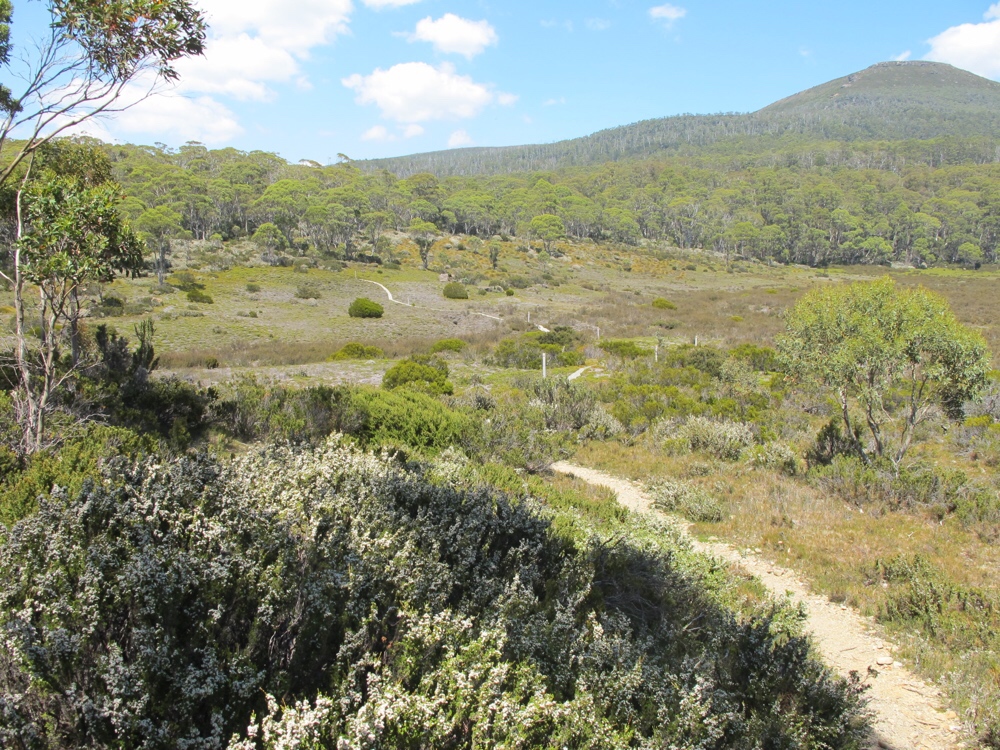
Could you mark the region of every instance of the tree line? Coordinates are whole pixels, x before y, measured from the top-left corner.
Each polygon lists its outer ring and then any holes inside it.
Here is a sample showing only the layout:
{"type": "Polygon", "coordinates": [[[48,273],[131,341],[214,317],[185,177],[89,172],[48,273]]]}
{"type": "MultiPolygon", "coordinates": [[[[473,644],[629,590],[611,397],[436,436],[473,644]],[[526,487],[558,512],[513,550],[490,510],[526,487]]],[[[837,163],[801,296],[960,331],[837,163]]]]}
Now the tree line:
{"type": "Polygon", "coordinates": [[[909,263],[920,266],[943,263],[974,265],[995,261],[1000,240],[1000,164],[970,159],[955,164],[946,152],[958,156],[983,143],[944,141],[922,144],[927,155],[939,148],[942,167],[925,160],[907,161],[905,143],[885,150],[886,160],[853,144],[840,144],[840,151],[799,149],[746,160],[677,157],[505,175],[438,177],[427,172],[400,177],[388,171],[366,172],[349,161],[326,167],[312,161],[292,164],[271,153],[208,148],[195,142],[180,147],[102,146],[128,196],[121,207],[154,250],[175,237],[227,240],[255,235],[263,226],[262,244],[353,258],[363,251],[382,254],[389,231],[423,234],[433,231],[471,235],[533,238],[532,223],[538,216],[558,217],[565,237],[631,244],[653,241],[683,248],[714,250],[738,258],[813,265],[909,263]],[[867,157],[848,164],[850,155],[867,157]]]}

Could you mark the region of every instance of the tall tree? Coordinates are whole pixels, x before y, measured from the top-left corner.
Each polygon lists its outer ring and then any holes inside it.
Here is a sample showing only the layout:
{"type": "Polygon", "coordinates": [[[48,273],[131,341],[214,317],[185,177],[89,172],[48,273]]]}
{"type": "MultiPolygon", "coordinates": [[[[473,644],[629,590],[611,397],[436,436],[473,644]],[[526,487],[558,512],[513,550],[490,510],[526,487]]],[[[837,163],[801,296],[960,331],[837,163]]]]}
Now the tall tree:
{"type": "Polygon", "coordinates": [[[56,390],[76,372],[79,361],[79,288],[89,282],[107,283],[121,272],[138,272],[143,266],[142,244],[118,212],[117,206],[121,199],[120,187],[113,183],[90,185],[84,180],[46,170],[21,191],[18,240],[15,244],[15,274],[12,279],[18,304],[15,311],[17,340],[15,358],[20,378],[15,400],[23,433],[23,448],[28,454],[45,447],[47,417],[54,408],[53,399],[56,390]],[[30,344],[24,295],[29,286],[37,288],[39,325],[37,346],[30,344]],[[67,338],[71,343],[72,359],[64,362],[63,343],[67,338]]]}
{"type": "MultiPolygon", "coordinates": [[[[19,183],[13,200],[16,230],[8,279],[15,289],[16,360],[21,380],[16,394],[24,436],[23,447],[29,453],[43,447],[45,426],[55,390],[75,367],[78,352],[74,346],[74,367],[60,375],[60,332],[66,323],[77,342],[78,292],[82,282],[111,280],[116,272],[137,268],[142,256],[139,242],[117,212],[121,196],[116,185],[72,173],[56,172],[34,163],[41,150],[61,133],[93,117],[121,110],[137,102],[127,95],[130,84],[144,84],[148,93],[161,81],[178,78],[173,65],[179,58],[202,53],[206,27],[200,12],[187,0],[49,0],[50,32],[16,72],[26,85],[18,92],[0,91],[0,164],[0,189],[15,175],[19,183]],[[26,326],[26,293],[32,285],[39,289],[41,316],[41,351],[31,351],[26,326]]],[[[10,5],[0,0],[0,68],[10,67],[9,31],[10,5]]]]}

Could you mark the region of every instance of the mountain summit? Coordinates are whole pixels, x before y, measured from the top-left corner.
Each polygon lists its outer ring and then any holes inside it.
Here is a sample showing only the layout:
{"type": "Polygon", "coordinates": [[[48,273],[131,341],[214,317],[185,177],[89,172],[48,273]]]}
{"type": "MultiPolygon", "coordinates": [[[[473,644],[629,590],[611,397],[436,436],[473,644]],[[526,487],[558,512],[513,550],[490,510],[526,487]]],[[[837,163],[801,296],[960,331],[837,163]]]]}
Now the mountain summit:
{"type": "Polygon", "coordinates": [[[754,154],[791,142],[822,141],[854,142],[924,140],[945,137],[1000,138],[1000,84],[940,62],[909,61],[881,63],[788,97],[750,114],[683,115],[644,121],[598,132],[589,136],[549,144],[449,150],[355,163],[365,170],[387,169],[401,176],[430,171],[441,176],[507,173],[546,170],[660,156],[723,153],[754,154]]]}

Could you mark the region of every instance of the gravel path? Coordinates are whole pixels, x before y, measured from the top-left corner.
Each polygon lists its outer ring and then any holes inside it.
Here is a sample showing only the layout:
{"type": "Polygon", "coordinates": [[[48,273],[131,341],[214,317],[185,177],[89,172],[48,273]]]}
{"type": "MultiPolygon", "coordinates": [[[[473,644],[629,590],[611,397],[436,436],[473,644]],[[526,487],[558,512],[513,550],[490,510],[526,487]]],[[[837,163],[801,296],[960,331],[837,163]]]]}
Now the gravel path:
{"type": "MultiPolygon", "coordinates": [[[[692,538],[694,549],[738,566],[757,578],[778,598],[788,597],[793,604],[803,603],[808,616],[807,626],[824,661],[843,676],[855,671],[864,677],[872,668],[878,675],[868,679],[870,707],[873,711],[877,747],[901,750],[942,750],[962,747],[957,714],[943,708],[940,691],[920,679],[892,657],[894,645],[873,633],[873,622],[854,611],[811,592],[808,584],[793,571],[779,567],[745,550],[738,550],[724,543],[704,543],[692,538]]],[[[652,506],[650,498],[635,483],[591,469],[560,461],[552,467],[554,471],[575,476],[589,483],[612,489],[623,506],[640,513],[659,513],[652,506]]],[[[688,523],[676,519],[686,528],[688,523]]]]}

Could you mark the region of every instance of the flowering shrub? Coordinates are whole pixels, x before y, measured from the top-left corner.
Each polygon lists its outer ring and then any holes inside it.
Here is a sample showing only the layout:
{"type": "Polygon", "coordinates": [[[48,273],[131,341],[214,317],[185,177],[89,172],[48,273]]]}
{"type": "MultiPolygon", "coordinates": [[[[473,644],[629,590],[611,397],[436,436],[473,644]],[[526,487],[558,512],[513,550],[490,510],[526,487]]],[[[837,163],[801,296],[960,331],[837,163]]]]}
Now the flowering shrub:
{"type": "Polygon", "coordinates": [[[763,445],[754,445],[745,452],[748,463],[755,468],[769,469],[779,471],[793,477],[798,472],[799,466],[799,460],[795,452],[789,447],[782,443],[771,442],[763,445]]]}
{"type": "MultiPolygon", "coordinates": [[[[663,552],[618,538],[569,541],[529,498],[513,501],[470,480],[462,488],[427,479],[386,456],[363,453],[334,439],[314,448],[258,448],[223,466],[204,456],[110,466],[101,480],[72,495],[56,491],[0,538],[0,745],[7,747],[278,748],[559,747],[589,748],[850,747],[859,743],[864,729],[857,686],[843,683],[810,658],[806,640],[782,634],[769,617],[738,621],[663,552]]],[[[439,480],[465,469],[454,451],[438,460],[439,480]]]]}
{"type": "Polygon", "coordinates": [[[706,453],[719,459],[733,461],[738,459],[743,451],[754,444],[754,434],[750,425],[744,423],[724,421],[716,421],[702,416],[691,416],[678,426],[664,424],[658,432],[667,449],[676,452],[697,451],[706,453]]]}
{"type": "Polygon", "coordinates": [[[723,505],[706,490],[696,485],[678,480],[663,479],[649,487],[654,506],[671,513],[677,513],[695,522],[716,523],[723,519],[723,505]]]}

